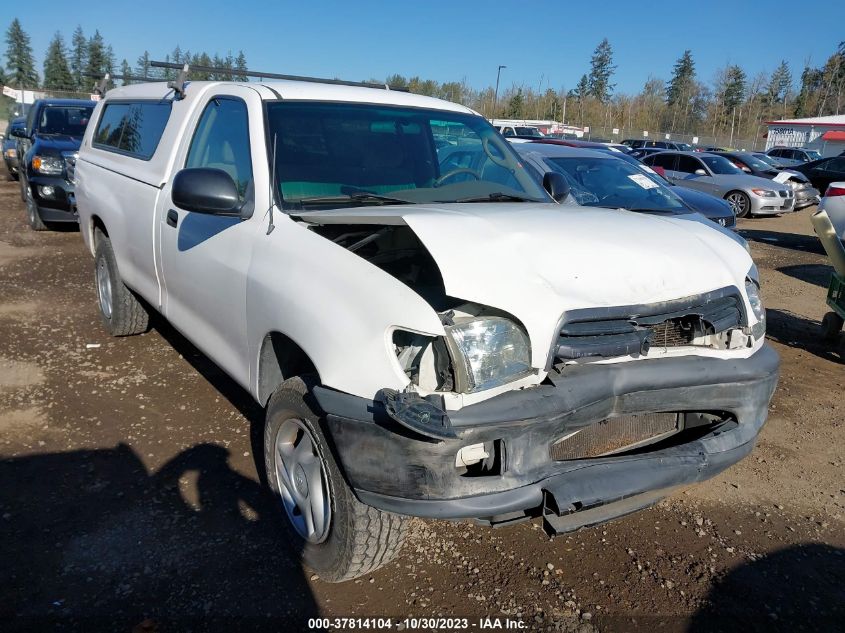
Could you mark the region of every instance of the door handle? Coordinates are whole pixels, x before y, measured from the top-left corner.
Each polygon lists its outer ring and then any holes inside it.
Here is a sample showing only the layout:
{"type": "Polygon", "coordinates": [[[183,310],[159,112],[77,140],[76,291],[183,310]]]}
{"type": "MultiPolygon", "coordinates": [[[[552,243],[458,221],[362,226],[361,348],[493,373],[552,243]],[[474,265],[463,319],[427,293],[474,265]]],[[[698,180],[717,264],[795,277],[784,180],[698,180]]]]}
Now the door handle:
{"type": "Polygon", "coordinates": [[[169,226],[173,227],[177,227],[178,221],[178,214],[175,210],[171,209],[167,213],[166,221],[169,226]]]}

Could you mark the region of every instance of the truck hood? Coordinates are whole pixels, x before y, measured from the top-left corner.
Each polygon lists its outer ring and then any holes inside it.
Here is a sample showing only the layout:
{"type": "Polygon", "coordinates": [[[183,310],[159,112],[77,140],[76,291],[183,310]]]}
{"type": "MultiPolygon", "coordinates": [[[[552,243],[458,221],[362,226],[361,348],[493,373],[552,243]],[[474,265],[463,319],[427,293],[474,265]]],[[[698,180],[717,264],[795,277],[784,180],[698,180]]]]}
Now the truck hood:
{"type": "Polygon", "coordinates": [[[703,223],[673,217],[570,205],[519,203],[475,203],[371,207],[295,213],[295,217],[312,224],[408,225],[428,250],[440,268],[447,295],[501,309],[517,317],[527,329],[534,351],[533,365],[543,367],[561,315],[572,309],[647,304],[681,298],[731,286],[743,288],[745,276],[753,262],[745,249],[734,240],[703,223]]]}
{"type": "Polygon", "coordinates": [[[39,149],[46,150],[53,150],[57,152],[68,151],[78,151],[81,145],[81,137],[76,137],[67,135],[55,134],[36,134],[34,144],[37,144],[39,149]]]}

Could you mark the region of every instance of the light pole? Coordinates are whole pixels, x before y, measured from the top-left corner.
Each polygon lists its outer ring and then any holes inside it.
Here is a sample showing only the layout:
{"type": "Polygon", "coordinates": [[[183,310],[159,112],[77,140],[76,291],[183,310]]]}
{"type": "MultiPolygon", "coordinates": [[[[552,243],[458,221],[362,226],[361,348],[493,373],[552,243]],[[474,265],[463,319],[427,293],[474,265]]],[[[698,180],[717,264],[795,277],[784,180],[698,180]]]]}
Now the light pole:
{"type": "Polygon", "coordinates": [[[495,118],[496,111],[498,100],[498,91],[499,87],[500,75],[502,69],[507,67],[504,65],[499,65],[497,72],[497,78],[494,99],[493,118],[495,118]]]}

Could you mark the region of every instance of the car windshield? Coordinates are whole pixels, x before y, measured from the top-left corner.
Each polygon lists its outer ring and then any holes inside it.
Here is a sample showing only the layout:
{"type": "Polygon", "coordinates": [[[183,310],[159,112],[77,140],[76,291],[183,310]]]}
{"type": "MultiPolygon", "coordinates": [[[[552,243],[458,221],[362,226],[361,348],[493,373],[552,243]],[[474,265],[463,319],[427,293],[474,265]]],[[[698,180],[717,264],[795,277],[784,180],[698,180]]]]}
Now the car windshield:
{"type": "Polygon", "coordinates": [[[94,107],[88,106],[46,106],[41,112],[36,131],[41,134],[59,134],[80,137],[84,135],[85,130],[94,107]]]}
{"type": "Polygon", "coordinates": [[[741,154],[737,156],[742,162],[754,169],[764,171],[770,171],[772,166],[767,163],[753,155],[749,154],[741,154]]]}
{"type": "Polygon", "coordinates": [[[821,155],[818,151],[814,150],[804,150],[808,156],[810,160],[817,160],[823,157],[821,155]]]}
{"type": "Polygon", "coordinates": [[[754,157],[771,167],[779,167],[780,165],[776,160],[769,156],[765,154],[755,154],[754,157]]]}
{"type": "Polygon", "coordinates": [[[744,172],[728,160],[722,156],[712,155],[707,155],[699,157],[714,174],[723,175],[730,175],[743,174],[744,172]]]}
{"type": "Polygon", "coordinates": [[[522,136],[529,136],[538,138],[542,138],[543,134],[539,130],[538,128],[530,127],[515,127],[516,134],[522,136]]]}
{"type": "Polygon", "coordinates": [[[456,112],[374,104],[278,101],[267,104],[270,151],[276,150],[275,174],[277,189],[287,210],[315,206],[326,208],[393,202],[420,203],[489,200],[524,200],[550,202],[548,195],[529,175],[508,143],[480,116],[456,112]]]}
{"type": "Polygon", "coordinates": [[[693,151],[693,149],[691,145],[686,143],[675,143],[678,149],[682,151],[693,151]]]}
{"type": "Polygon", "coordinates": [[[689,211],[679,198],[665,186],[639,168],[623,160],[615,158],[579,157],[545,157],[545,163],[552,169],[564,175],[570,184],[572,194],[580,205],[591,206],[672,212],[676,213],[689,211]]]}

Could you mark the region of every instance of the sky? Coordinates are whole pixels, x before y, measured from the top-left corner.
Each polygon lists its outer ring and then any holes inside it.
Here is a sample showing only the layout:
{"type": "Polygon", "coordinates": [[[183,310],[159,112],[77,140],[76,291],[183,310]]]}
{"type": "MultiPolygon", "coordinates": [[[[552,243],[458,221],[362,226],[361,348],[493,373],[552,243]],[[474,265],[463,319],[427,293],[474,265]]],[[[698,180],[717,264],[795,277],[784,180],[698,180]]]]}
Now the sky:
{"type": "Polygon", "coordinates": [[[283,0],[261,2],[210,0],[77,2],[41,0],[5,5],[8,22],[16,15],[31,38],[40,74],[45,50],[54,32],[61,31],[68,45],[74,28],[80,24],[88,37],[97,29],[113,47],[119,65],[123,57],[133,65],[146,48],[158,60],[179,44],[183,50],[225,53],[243,50],[251,70],[354,80],[382,79],[393,73],[440,81],[465,81],[475,89],[495,85],[498,65],[503,65],[500,92],[512,86],[572,89],[589,67],[590,55],[603,37],[609,38],[617,70],[612,79],[618,92],[638,93],[650,75],[666,81],[676,60],[688,48],[692,50],[699,79],[710,82],[719,68],[731,62],[741,65],[750,78],[760,71],[771,72],[783,58],[790,64],[796,85],[806,61],[821,66],[845,37],[841,19],[841,1],[709,0],[702,2],[640,2],[605,0],[600,2],[435,0],[408,2],[365,0],[292,2],[283,0]]]}

